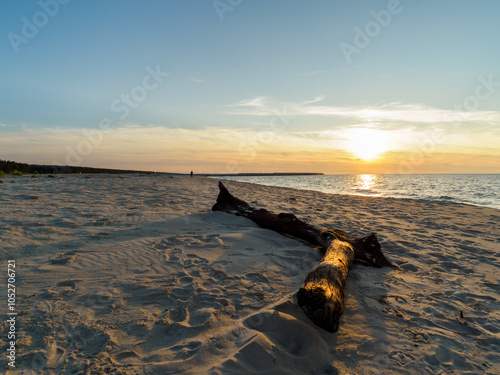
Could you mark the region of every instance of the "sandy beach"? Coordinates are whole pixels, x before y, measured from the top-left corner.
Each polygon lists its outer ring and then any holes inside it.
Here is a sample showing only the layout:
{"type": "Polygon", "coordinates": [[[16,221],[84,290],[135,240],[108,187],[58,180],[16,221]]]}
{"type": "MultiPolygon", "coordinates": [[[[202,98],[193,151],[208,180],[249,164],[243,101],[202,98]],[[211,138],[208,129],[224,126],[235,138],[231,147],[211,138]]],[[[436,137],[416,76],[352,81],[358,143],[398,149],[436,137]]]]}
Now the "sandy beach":
{"type": "Polygon", "coordinates": [[[314,225],[342,230],[356,237],[377,232],[384,253],[398,268],[373,269],[356,263],[348,275],[345,310],[338,332],[331,334],[313,325],[295,302],[295,293],[322,256],[309,245],[262,228],[241,217],[210,210],[218,195],[217,180],[199,177],[81,175],[33,178],[5,176],[0,187],[2,281],[1,328],[2,345],[1,370],[9,374],[460,374],[500,374],[500,254],[500,210],[453,203],[339,195],[224,181],[230,192],[249,203],[276,212],[290,212],[314,225]],[[16,351],[15,368],[8,367],[7,260],[16,260],[16,351]]]}

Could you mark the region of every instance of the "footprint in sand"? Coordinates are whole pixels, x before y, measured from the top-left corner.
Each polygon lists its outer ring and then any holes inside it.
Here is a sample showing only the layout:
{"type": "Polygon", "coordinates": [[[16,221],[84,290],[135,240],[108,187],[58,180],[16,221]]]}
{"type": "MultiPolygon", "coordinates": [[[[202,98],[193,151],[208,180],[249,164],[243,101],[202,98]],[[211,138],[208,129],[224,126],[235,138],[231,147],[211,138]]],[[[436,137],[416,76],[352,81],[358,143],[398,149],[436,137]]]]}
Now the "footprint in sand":
{"type": "Polygon", "coordinates": [[[201,308],[195,307],[194,309],[190,309],[189,318],[188,324],[192,327],[198,327],[202,326],[208,322],[212,317],[212,313],[213,309],[209,308],[201,308]]]}
{"type": "Polygon", "coordinates": [[[58,254],[50,259],[50,263],[52,264],[59,265],[64,265],[72,263],[75,263],[80,259],[80,255],[75,252],[77,251],[68,251],[70,252],[62,253],[58,254]]]}
{"type": "Polygon", "coordinates": [[[182,249],[178,248],[174,248],[167,250],[165,253],[165,260],[167,264],[171,267],[175,269],[182,269],[184,268],[183,253],[182,249]]]}
{"type": "Polygon", "coordinates": [[[122,352],[121,352],[114,356],[114,357],[117,361],[127,363],[140,362],[141,358],[140,357],[135,351],[131,350],[127,350],[122,352]]]}
{"type": "Polygon", "coordinates": [[[207,264],[209,261],[206,259],[202,257],[198,256],[194,254],[187,254],[186,257],[186,259],[184,263],[185,267],[197,267],[203,264],[207,264]]]}
{"type": "Polygon", "coordinates": [[[194,356],[198,353],[201,348],[202,344],[201,342],[197,341],[192,341],[184,345],[178,345],[171,348],[172,352],[176,352],[175,359],[178,360],[184,360],[194,356]]]}
{"type": "Polygon", "coordinates": [[[66,340],[65,347],[81,350],[85,350],[88,355],[95,356],[104,351],[110,340],[110,336],[102,330],[83,324],[80,324],[75,326],[69,325],[63,328],[66,332],[66,340]]]}
{"type": "Polygon", "coordinates": [[[388,358],[396,362],[401,366],[404,366],[409,363],[414,361],[416,359],[415,358],[412,354],[403,352],[404,351],[396,350],[388,353],[388,358]]]}
{"type": "MultiPolygon", "coordinates": [[[[174,346],[170,347],[167,347],[172,344],[167,341],[163,340],[161,349],[157,350],[152,354],[142,359],[143,362],[156,363],[167,363],[171,362],[178,361],[188,360],[196,356],[202,347],[202,343],[198,341],[190,341],[186,342],[187,340],[179,344],[178,343],[174,346]]],[[[174,332],[168,332],[171,333],[183,334],[183,332],[177,330],[174,332]]],[[[174,372],[177,373],[182,373],[180,372],[174,372]]]]}
{"type": "Polygon", "coordinates": [[[54,369],[58,367],[59,365],[63,364],[66,359],[67,355],[67,351],[63,348],[59,346],[58,347],[55,341],[50,344],[48,349],[47,352],[47,361],[46,365],[48,369],[54,369]]]}
{"type": "Polygon", "coordinates": [[[183,303],[179,303],[178,305],[166,311],[164,321],[167,323],[179,323],[183,322],[187,319],[188,315],[186,305],[183,303]]]}
{"type": "Polygon", "coordinates": [[[190,299],[193,294],[194,290],[194,288],[192,284],[188,284],[190,285],[180,285],[179,287],[175,287],[171,289],[171,293],[177,300],[185,302],[186,301],[190,299]]]}
{"type": "Polygon", "coordinates": [[[76,289],[76,282],[81,280],[65,280],[67,281],[62,281],[57,283],[52,286],[47,290],[47,294],[53,297],[58,297],[67,296],[74,292],[76,289]]]}

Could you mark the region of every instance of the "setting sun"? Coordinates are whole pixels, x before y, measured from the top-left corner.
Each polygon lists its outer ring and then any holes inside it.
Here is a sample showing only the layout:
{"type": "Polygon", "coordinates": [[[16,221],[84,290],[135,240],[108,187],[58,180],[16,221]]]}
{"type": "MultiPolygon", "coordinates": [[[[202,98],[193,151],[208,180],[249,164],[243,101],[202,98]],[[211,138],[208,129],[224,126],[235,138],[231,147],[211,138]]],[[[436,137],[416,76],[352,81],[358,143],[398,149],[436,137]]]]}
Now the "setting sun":
{"type": "Polygon", "coordinates": [[[391,146],[389,136],[386,132],[367,128],[359,128],[350,130],[347,136],[347,150],[351,152],[357,157],[366,161],[370,161],[373,160],[383,153],[390,150],[391,146]]]}

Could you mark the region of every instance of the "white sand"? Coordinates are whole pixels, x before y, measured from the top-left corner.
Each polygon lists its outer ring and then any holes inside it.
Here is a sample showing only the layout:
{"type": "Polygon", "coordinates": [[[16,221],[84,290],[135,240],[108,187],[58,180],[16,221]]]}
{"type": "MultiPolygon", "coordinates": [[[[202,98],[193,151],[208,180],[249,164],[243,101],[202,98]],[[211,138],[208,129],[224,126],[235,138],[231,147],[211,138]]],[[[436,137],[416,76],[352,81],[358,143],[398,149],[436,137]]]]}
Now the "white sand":
{"type": "Polygon", "coordinates": [[[371,269],[355,263],[348,277],[345,312],[338,333],[331,334],[313,325],[294,302],[294,294],[321,256],[307,245],[260,228],[246,219],[210,211],[218,192],[216,179],[155,176],[66,176],[62,178],[4,177],[0,189],[0,237],[2,266],[6,273],[1,284],[2,348],[0,372],[7,368],[6,259],[17,260],[18,330],[16,369],[6,374],[322,374],[500,374],[499,250],[500,210],[448,203],[345,196],[229,182],[225,185],[235,195],[256,206],[276,212],[291,212],[316,225],[340,229],[358,237],[377,231],[385,254],[399,269],[371,269]]]}

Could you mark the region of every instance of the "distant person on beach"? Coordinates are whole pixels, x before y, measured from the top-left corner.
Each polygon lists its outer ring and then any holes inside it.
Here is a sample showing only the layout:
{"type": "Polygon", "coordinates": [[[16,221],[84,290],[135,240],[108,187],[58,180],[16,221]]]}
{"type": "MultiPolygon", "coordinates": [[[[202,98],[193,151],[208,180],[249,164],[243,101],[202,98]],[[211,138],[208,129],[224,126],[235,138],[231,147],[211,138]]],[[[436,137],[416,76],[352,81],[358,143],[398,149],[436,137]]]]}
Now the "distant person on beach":
{"type": "Polygon", "coordinates": [[[191,171],[190,174],[191,177],[193,177],[193,171],[191,171]]]}

